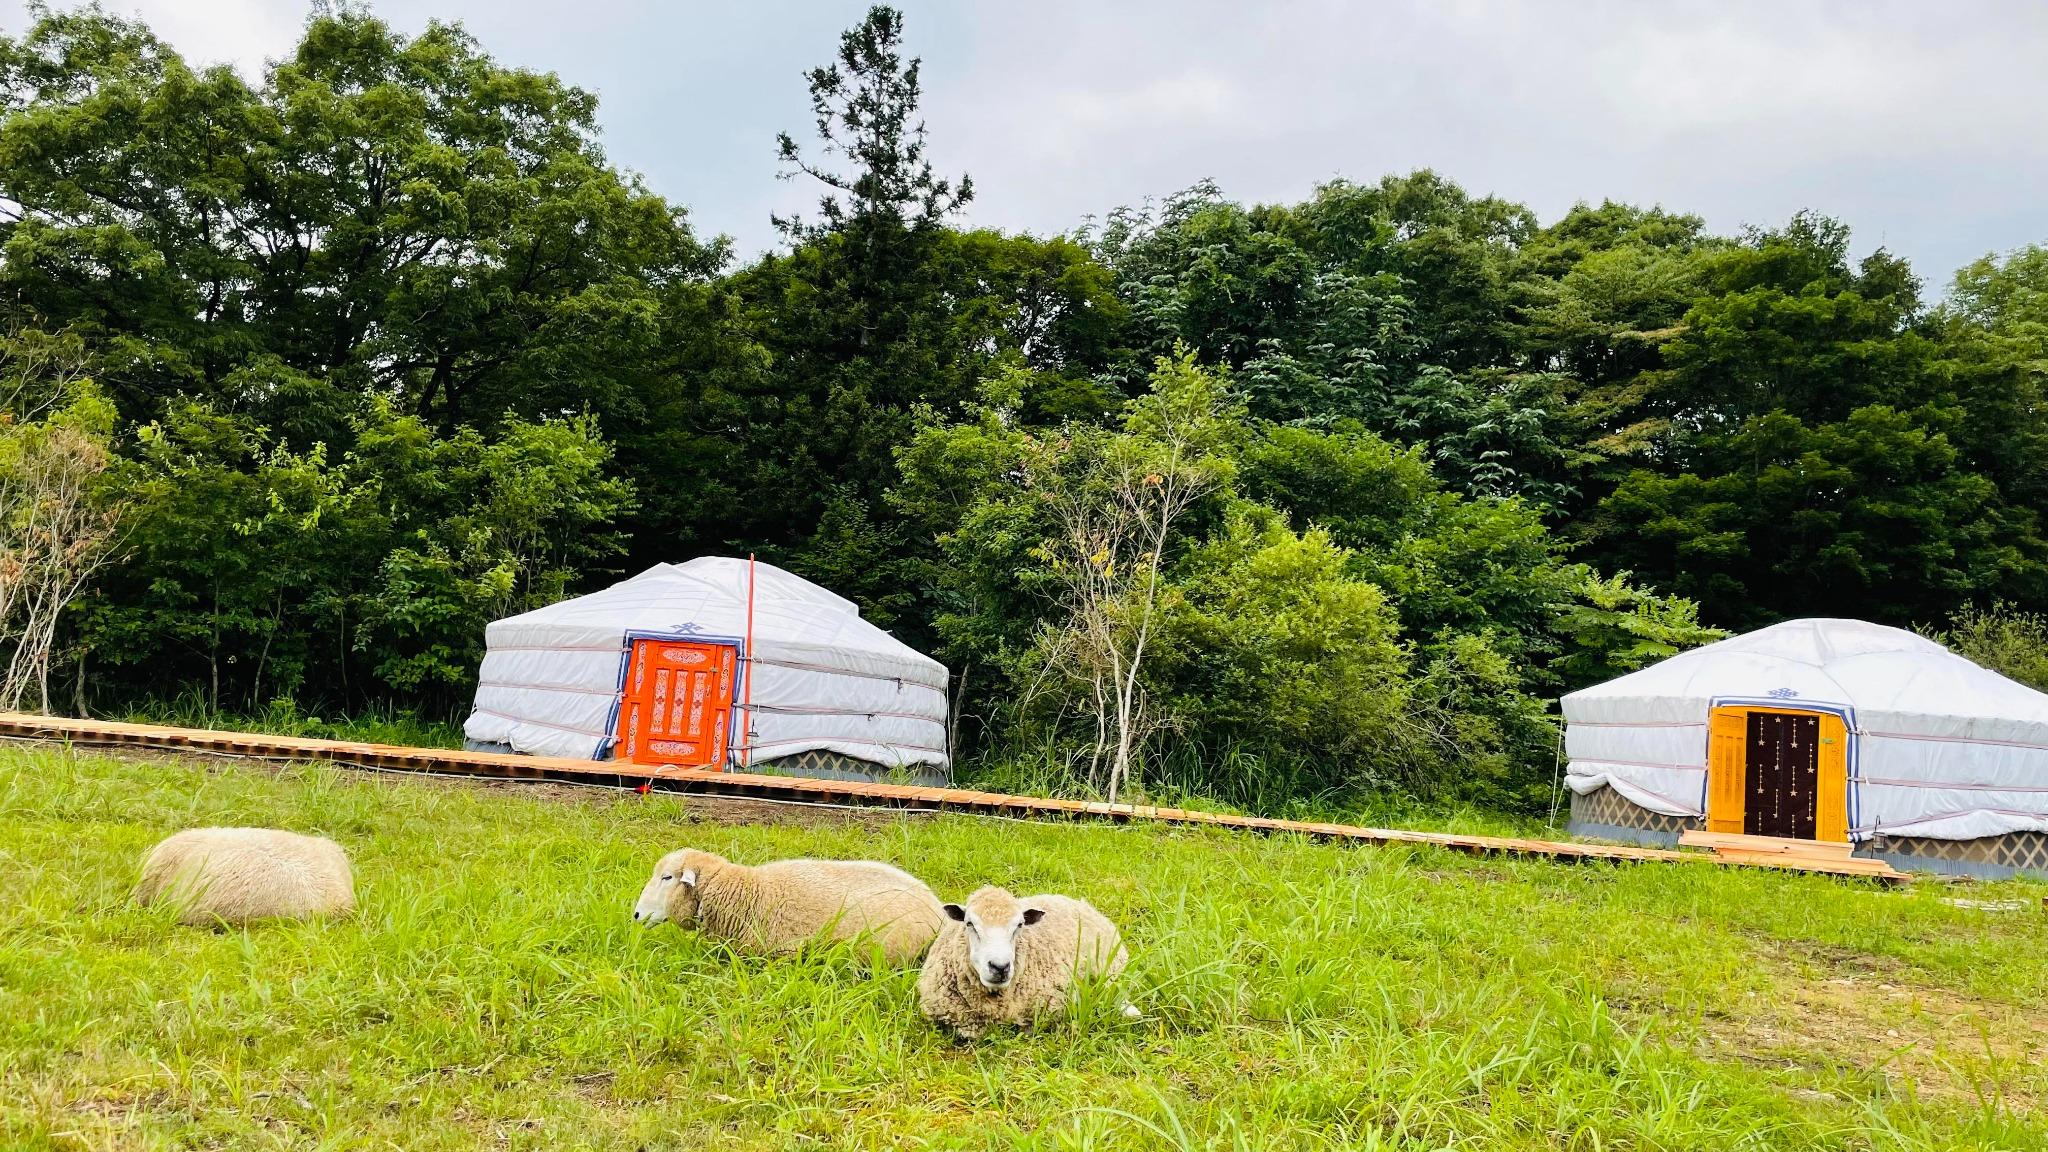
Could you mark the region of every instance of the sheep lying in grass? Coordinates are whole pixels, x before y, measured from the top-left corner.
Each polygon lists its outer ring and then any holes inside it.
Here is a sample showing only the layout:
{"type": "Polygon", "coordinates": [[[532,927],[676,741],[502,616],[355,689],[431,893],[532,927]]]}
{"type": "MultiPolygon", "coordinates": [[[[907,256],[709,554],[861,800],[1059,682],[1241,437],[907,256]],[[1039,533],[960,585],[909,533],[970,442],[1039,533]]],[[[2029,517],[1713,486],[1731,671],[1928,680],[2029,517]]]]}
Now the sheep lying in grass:
{"type": "Polygon", "coordinates": [[[760,952],[792,952],[817,939],[855,940],[879,948],[887,964],[915,964],[945,923],[939,900],[926,884],[898,868],[878,862],[792,859],[748,867],[709,852],[682,848],[661,858],[636,904],[633,918],[649,927],[668,919],[680,925],[695,923],[705,933],[760,952]]]}
{"type": "MultiPolygon", "coordinates": [[[[918,983],[921,1009],[928,1018],[970,1040],[998,1022],[1028,1026],[1040,1015],[1062,1012],[1076,978],[1115,978],[1129,961],[1117,927],[1087,901],[1051,894],[1019,898],[998,887],[982,887],[970,896],[964,906],[949,904],[943,909],[951,921],[929,951],[918,983]]],[[[1124,1014],[1136,1017],[1136,1009],[1125,1003],[1124,1014]]]]}
{"type": "Polygon", "coordinates": [[[351,868],[346,852],[332,840],[273,829],[253,828],[203,828],[178,832],[155,846],[145,858],[135,898],[146,907],[167,900],[179,906],[179,921],[186,925],[237,924],[264,919],[345,915],[355,907],[351,868]]]}

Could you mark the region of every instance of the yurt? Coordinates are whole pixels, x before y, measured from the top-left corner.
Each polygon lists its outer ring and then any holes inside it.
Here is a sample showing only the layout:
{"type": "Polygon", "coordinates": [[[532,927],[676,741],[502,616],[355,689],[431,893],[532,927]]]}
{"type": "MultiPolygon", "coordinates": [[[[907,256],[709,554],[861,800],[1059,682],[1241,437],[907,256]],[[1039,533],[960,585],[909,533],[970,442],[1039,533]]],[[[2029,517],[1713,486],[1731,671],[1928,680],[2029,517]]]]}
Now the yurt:
{"type": "Polygon", "coordinates": [[[2048,872],[2048,696],[1998,675],[1910,632],[1853,620],[1802,618],[1687,651],[1629,675],[1564,696],[1566,774],[1575,834],[1672,844],[1685,829],[1854,843],[1855,854],[1883,858],[1898,867],[1987,876],[2048,872]]]}
{"type": "Polygon", "coordinates": [[[947,669],[862,618],[856,604],[768,563],[706,556],[682,564],[656,566],[609,588],[491,623],[472,714],[464,727],[471,746],[536,754],[694,767],[732,767],[851,778],[908,777],[923,783],[947,778],[947,669]]]}

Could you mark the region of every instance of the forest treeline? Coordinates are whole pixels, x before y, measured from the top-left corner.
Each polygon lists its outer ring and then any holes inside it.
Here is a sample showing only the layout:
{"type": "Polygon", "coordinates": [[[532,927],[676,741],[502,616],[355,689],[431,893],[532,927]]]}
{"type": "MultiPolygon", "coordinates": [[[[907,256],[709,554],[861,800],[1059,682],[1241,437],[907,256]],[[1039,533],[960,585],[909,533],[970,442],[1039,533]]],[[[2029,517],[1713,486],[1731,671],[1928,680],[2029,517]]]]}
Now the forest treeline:
{"type": "Polygon", "coordinates": [[[662,561],[753,552],[832,588],[955,672],[962,764],[1034,765],[1044,786],[1174,785],[1259,807],[1384,787],[1526,804],[1549,784],[1556,695],[1731,631],[1805,614],[1979,629],[2026,653],[2025,611],[2048,601],[2048,248],[1985,257],[1938,290],[1883,250],[1855,260],[1846,225],[1815,212],[1728,237],[1679,212],[1603,201],[1552,220],[1429,171],[1322,185],[1300,204],[1242,205],[1207,183],[1043,237],[962,227],[972,182],[933,170],[898,14],[877,8],[808,79],[817,123],[770,144],[821,197],[773,253],[745,262],[601,151],[595,97],[547,75],[502,66],[455,26],[407,36],[352,8],[315,14],[296,48],[257,78],[191,65],[136,21],[92,9],[49,12],[0,47],[0,655],[10,660],[5,704],[102,710],[187,691],[229,710],[290,698],[314,707],[458,714],[472,689],[485,623],[662,561]]]}

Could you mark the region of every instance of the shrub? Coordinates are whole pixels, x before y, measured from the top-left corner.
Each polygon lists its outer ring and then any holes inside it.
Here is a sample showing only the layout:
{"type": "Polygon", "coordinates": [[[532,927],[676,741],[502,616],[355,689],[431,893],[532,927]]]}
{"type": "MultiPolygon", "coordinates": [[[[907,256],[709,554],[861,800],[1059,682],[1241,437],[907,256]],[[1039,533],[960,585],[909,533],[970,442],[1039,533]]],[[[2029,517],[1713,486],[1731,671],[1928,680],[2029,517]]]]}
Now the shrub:
{"type": "Polygon", "coordinates": [[[1967,606],[1951,615],[1945,630],[1925,632],[1928,636],[1976,663],[2037,690],[2048,691],[2048,615],[2024,611],[2009,603],[1997,602],[1986,608],[1967,606]]]}

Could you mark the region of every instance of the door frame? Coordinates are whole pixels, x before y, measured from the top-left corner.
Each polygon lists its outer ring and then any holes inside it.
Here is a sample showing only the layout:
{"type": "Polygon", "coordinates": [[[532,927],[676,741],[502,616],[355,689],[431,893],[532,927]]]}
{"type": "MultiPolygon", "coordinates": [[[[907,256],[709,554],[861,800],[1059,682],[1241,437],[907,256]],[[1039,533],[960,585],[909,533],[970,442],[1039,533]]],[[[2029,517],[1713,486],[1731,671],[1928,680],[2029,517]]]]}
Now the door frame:
{"type": "MultiPolygon", "coordinates": [[[[727,702],[728,721],[725,742],[714,760],[699,766],[724,770],[730,767],[743,724],[751,725],[751,717],[745,717],[740,695],[748,657],[744,638],[693,631],[693,625],[665,631],[628,630],[622,640],[617,683],[606,727],[612,734],[598,758],[633,759],[624,734],[629,679],[632,674],[635,653],[643,643],[661,642],[730,648],[735,655],[730,698],[727,702]]],[[[636,763],[669,763],[656,759],[639,759],[636,763]]]]}
{"type": "Polygon", "coordinates": [[[1748,717],[1756,713],[1818,717],[1819,725],[1818,781],[1815,802],[1815,840],[1840,844],[1849,840],[1849,797],[1854,748],[1853,715],[1845,708],[1829,705],[1772,701],[1715,700],[1709,708],[1707,772],[1704,801],[1708,832],[1743,834],[1747,787],[1748,717]]]}

